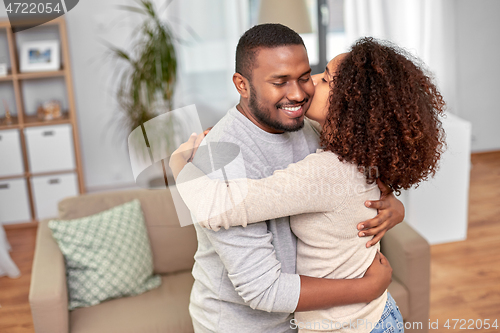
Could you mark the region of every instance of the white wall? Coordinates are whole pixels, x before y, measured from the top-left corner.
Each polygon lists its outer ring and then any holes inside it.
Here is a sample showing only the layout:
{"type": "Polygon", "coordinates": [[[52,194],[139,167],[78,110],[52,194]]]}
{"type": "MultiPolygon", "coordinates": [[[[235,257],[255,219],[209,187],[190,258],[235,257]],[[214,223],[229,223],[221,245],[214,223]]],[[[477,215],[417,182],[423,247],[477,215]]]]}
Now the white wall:
{"type": "Polygon", "coordinates": [[[472,152],[500,150],[500,105],[498,98],[500,91],[500,0],[457,0],[457,50],[458,64],[457,68],[459,116],[472,122],[472,152]]]}

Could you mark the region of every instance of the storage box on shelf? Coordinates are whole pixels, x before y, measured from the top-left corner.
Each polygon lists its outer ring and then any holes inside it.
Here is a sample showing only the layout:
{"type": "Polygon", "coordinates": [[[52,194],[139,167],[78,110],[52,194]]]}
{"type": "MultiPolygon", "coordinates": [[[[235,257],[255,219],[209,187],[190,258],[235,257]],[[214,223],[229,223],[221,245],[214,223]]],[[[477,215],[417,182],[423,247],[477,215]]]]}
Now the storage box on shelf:
{"type": "Polygon", "coordinates": [[[33,177],[31,181],[35,210],[35,218],[38,220],[55,217],[58,215],[57,204],[64,198],[77,195],[78,189],[77,179],[75,173],[70,173],[66,174],[60,174],[54,175],[33,177]]]}
{"type": "Polygon", "coordinates": [[[7,225],[10,224],[29,221],[31,218],[31,213],[26,182],[26,178],[16,178],[14,179],[8,179],[0,180],[0,223],[7,225]]]}
{"type": "MultiPolygon", "coordinates": [[[[7,20],[0,20],[0,32],[6,34],[10,69],[7,76],[0,77],[0,84],[11,84],[10,110],[12,116],[10,125],[5,123],[4,114],[0,112],[0,176],[0,224],[4,224],[7,228],[13,228],[35,226],[38,220],[57,216],[57,202],[66,197],[85,193],[79,145],[79,141],[70,62],[65,21],[62,16],[43,25],[23,32],[27,34],[38,29],[51,29],[53,35],[60,39],[62,68],[52,71],[19,73],[19,56],[17,52],[19,44],[7,20]],[[32,93],[37,84],[44,84],[59,77],[64,88],[64,101],[62,117],[48,121],[41,120],[34,114],[32,93]],[[23,93],[27,85],[30,92],[23,93]]],[[[0,111],[4,108],[0,100],[0,111]]],[[[19,40],[27,38],[23,35],[19,40]]]]}
{"type": "Polygon", "coordinates": [[[26,144],[30,173],[39,173],[59,171],[74,170],[75,168],[73,142],[71,134],[71,125],[67,124],[60,125],[33,127],[25,129],[26,144]]]}
{"type": "Polygon", "coordinates": [[[0,177],[20,176],[24,175],[24,170],[22,150],[20,138],[19,131],[18,129],[11,129],[7,130],[0,130],[0,156],[3,158],[0,158],[0,177]]]}

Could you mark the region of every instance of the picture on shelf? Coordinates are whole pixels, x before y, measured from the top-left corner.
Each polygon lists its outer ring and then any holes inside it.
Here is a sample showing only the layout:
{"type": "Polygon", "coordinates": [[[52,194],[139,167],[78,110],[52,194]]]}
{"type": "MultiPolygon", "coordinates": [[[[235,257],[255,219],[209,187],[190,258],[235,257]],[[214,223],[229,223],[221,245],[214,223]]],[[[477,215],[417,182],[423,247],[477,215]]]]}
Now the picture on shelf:
{"type": "Polygon", "coordinates": [[[44,50],[33,48],[34,49],[29,49],[29,55],[28,60],[29,64],[44,63],[50,63],[51,55],[51,50],[52,49],[48,48],[44,50]]]}
{"type": "Polygon", "coordinates": [[[58,70],[60,70],[60,58],[59,41],[55,40],[53,41],[48,41],[26,42],[21,45],[20,66],[20,72],[26,72],[58,70]]]}
{"type": "Polygon", "coordinates": [[[8,70],[7,57],[3,56],[0,56],[0,77],[4,77],[8,75],[8,70]]]}
{"type": "Polygon", "coordinates": [[[0,75],[1,77],[6,76],[8,75],[8,71],[7,64],[5,63],[0,63],[0,75]]]}

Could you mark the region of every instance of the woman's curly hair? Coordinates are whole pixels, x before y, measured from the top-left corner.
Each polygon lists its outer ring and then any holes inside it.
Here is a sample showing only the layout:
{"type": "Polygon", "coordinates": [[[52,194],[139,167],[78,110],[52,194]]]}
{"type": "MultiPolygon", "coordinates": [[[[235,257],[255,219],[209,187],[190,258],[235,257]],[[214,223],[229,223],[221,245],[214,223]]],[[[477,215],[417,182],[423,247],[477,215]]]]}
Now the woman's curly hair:
{"type": "Polygon", "coordinates": [[[321,138],[321,144],[325,149],[338,155],[340,160],[356,164],[365,175],[369,184],[378,178],[398,193],[403,189],[408,189],[435,174],[439,160],[444,148],[444,133],[438,116],[443,115],[445,106],[442,96],[418,60],[397,46],[368,37],[357,41],[339,65],[330,85],[329,107],[321,138]]]}

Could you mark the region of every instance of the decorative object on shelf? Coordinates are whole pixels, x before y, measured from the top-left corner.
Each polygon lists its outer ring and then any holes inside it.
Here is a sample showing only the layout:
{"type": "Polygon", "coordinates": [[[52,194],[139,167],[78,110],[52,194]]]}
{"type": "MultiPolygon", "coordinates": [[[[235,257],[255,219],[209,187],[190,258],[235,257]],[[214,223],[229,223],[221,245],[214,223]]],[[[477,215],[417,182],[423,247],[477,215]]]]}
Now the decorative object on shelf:
{"type": "Polygon", "coordinates": [[[3,77],[8,75],[8,71],[7,64],[5,63],[0,63],[0,77],[3,77]]]}
{"type": "MultiPolygon", "coordinates": [[[[132,45],[129,52],[110,45],[109,48],[112,54],[116,58],[124,60],[129,64],[127,70],[123,71],[118,79],[119,85],[117,95],[118,102],[125,115],[125,126],[129,133],[149,120],[173,108],[173,94],[176,81],[177,61],[173,42],[175,37],[166,23],[162,22],[151,0],[140,0],[139,7],[133,6],[119,6],[119,8],[145,15],[145,18],[140,28],[140,38],[136,38],[137,42],[132,45]]],[[[122,67],[118,68],[121,72],[122,67]]]]}
{"type": "Polygon", "coordinates": [[[51,41],[46,41],[26,42],[21,45],[20,64],[20,71],[23,72],[50,71],[55,71],[60,69],[60,52],[59,41],[55,40],[51,41]]]}
{"type": "Polygon", "coordinates": [[[12,116],[11,118],[10,110],[6,101],[4,100],[2,100],[4,105],[5,112],[5,116],[4,123],[6,125],[12,125],[13,123],[12,116]]]}
{"type": "Polygon", "coordinates": [[[37,109],[37,114],[39,119],[45,121],[47,121],[60,118],[62,116],[61,107],[61,103],[57,100],[50,100],[39,105],[37,109]]]}

